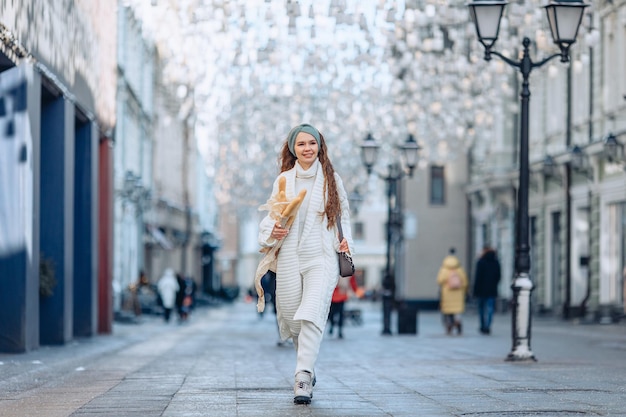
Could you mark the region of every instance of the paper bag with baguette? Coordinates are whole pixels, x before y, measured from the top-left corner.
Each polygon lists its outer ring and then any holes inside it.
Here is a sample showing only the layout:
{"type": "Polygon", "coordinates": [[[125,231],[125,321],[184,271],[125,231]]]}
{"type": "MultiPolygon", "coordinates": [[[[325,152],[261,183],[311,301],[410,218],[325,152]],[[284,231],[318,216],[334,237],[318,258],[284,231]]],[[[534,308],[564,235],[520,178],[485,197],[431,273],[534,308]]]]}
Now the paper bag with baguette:
{"type": "MultiPolygon", "coordinates": [[[[306,194],[306,190],[301,190],[299,194],[289,202],[286,197],[286,177],[280,177],[278,181],[278,192],[269,199],[266,204],[261,206],[258,210],[269,210],[269,216],[286,229],[290,229],[294,221],[306,194]]],[[[279,241],[272,247],[264,248],[260,250],[264,255],[259,264],[256,271],[254,283],[258,295],[257,312],[263,312],[265,307],[265,302],[264,291],[260,281],[268,270],[276,271],[276,264],[278,252],[284,239],[279,241]]]]}

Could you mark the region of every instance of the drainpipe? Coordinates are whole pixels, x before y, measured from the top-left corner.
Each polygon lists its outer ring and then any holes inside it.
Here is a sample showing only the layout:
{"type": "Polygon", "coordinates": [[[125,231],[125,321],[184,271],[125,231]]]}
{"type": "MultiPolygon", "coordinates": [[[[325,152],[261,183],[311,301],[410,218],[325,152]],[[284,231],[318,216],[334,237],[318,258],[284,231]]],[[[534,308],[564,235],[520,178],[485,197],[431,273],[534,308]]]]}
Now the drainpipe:
{"type": "MultiPolygon", "coordinates": [[[[593,142],[593,131],[594,127],[593,123],[594,113],[594,83],[593,85],[594,77],[594,50],[593,46],[589,46],[589,100],[588,129],[589,136],[588,137],[588,142],[591,143],[593,142]]],[[[591,30],[593,28],[593,20],[592,13],[589,13],[590,23],[591,30]]]]}
{"type": "Polygon", "coordinates": [[[187,253],[191,237],[191,209],[190,205],[188,181],[189,173],[188,149],[189,137],[189,115],[183,121],[183,141],[182,164],[182,182],[185,223],[185,234],[184,241],[181,248],[181,271],[183,276],[187,276],[189,272],[187,268],[187,253]]]}

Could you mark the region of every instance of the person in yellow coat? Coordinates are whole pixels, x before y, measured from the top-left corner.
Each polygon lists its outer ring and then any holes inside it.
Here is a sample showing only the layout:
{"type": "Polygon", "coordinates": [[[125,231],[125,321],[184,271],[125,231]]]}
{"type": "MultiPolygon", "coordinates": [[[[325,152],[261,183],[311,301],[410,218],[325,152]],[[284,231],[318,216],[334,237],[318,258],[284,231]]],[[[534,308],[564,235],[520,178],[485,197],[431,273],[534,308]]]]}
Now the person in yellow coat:
{"type": "Polygon", "coordinates": [[[468,285],[468,281],[467,276],[459,260],[455,255],[455,249],[451,248],[448,255],[444,259],[437,277],[437,282],[440,287],[440,308],[447,334],[452,334],[453,329],[456,329],[457,334],[462,334],[462,314],[465,309],[465,301],[468,285]]]}

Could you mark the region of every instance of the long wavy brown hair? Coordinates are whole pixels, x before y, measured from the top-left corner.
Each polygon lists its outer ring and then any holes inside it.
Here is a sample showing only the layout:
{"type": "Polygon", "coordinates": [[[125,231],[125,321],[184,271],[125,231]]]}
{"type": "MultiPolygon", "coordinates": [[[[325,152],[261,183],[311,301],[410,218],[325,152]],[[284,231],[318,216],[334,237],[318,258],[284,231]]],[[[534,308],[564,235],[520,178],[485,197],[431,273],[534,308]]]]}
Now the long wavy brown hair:
{"type": "MultiPolygon", "coordinates": [[[[323,136],[320,132],[320,143],[318,157],[322,167],[325,179],[323,188],[325,199],[327,195],[327,200],[325,204],[325,211],[319,215],[326,215],[328,222],[328,229],[331,229],[336,224],[336,217],[340,214],[341,210],[338,192],[334,174],[334,168],[330,160],[327,155],[327,147],[323,136]]],[[[281,168],[281,173],[293,168],[297,159],[289,149],[287,141],[285,141],[278,161],[281,168]]]]}

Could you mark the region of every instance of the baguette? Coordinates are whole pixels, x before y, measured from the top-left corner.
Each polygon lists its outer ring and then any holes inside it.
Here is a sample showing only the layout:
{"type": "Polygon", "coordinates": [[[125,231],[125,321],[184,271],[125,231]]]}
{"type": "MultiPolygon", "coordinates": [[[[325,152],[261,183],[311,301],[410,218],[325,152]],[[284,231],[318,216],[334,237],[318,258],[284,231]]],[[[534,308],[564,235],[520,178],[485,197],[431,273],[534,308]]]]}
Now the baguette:
{"type": "Polygon", "coordinates": [[[285,228],[290,229],[296,218],[296,216],[295,215],[288,217],[286,224],[285,223],[285,228]]]}
{"type": "Polygon", "coordinates": [[[302,203],[306,194],[306,190],[304,189],[300,191],[300,192],[287,206],[283,211],[282,215],[283,219],[288,218],[288,217],[294,215],[294,217],[297,210],[302,203]]]}
{"type": "Polygon", "coordinates": [[[282,203],[279,207],[280,212],[281,216],[287,206],[286,187],[286,178],[281,176],[278,180],[278,192],[276,196],[276,200],[278,203],[282,203]]]}
{"type": "Polygon", "coordinates": [[[279,195],[282,190],[283,193],[286,192],[286,177],[282,176],[278,178],[278,185],[279,195]]]}
{"type": "Polygon", "coordinates": [[[277,201],[282,203],[283,202],[287,202],[286,194],[285,191],[279,191],[279,192],[276,198],[277,201]]]}

